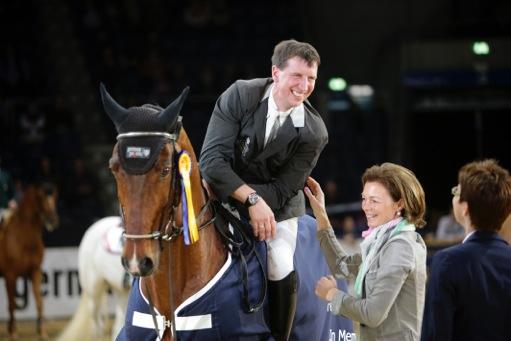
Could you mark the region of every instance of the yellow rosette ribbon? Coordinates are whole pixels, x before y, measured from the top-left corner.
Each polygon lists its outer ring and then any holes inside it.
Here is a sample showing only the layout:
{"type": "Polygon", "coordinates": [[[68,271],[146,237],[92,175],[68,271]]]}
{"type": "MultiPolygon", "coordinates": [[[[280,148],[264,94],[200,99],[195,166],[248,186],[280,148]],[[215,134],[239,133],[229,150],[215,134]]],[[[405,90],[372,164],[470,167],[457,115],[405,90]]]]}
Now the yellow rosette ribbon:
{"type": "Polygon", "coordinates": [[[186,151],[182,151],[178,161],[178,167],[180,175],[182,179],[182,189],[183,197],[182,201],[183,213],[183,224],[184,228],[185,242],[187,245],[195,243],[199,239],[199,235],[194,211],[190,178],[192,165],[190,155],[186,151]]]}

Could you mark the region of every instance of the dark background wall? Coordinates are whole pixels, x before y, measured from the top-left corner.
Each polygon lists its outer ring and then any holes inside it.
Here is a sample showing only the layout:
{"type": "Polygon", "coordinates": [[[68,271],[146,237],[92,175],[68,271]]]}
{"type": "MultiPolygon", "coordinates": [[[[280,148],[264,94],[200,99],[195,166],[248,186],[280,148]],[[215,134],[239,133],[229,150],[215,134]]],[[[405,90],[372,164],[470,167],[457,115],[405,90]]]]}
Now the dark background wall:
{"type": "Polygon", "coordinates": [[[415,171],[426,189],[430,211],[435,210],[446,211],[450,204],[449,188],[456,183],[456,170],[463,164],[477,158],[494,157],[507,167],[511,166],[508,150],[511,141],[508,133],[511,57],[511,3],[504,1],[324,1],[314,2],[302,1],[303,21],[307,38],[313,40],[321,52],[324,63],[321,70],[324,79],[336,75],[344,77],[349,84],[368,84],[374,87],[374,107],[368,111],[349,110],[328,112],[330,121],[335,122],[331,129],[339,159],[334,168],[340,176],[339,181],[351,200],[359,191],[358,177],[364,169],[375,162],[390,161],[402,163],[415,171]],[[475,56],[472,51],[472,43],[481,40],[488,41],[491,50],[488,56],[475,56]]]}
{"type": "Polygon", "coordinates": [[[62,229],[47,240],[51,244],[76,244],[89,223],[104,215],[117,213],[114,184],[106,166],[116,134],[99,103],[98,84],[104,82],[114,97],[125,106],[152,102],[164,106],[187,85],[191,85],[191,94],[184,108],[184,124],[199,152],[214,102],[223,90],[236,79],[269,76],[272,47],[280,40],[291,38],[311,42],[320,52],[322,59],[317,86],[311,100],[322,114],[330,132],[330,141],[313,174],[324,184],[334,184],[328,198],[331,204],[356,202],[360,196],[360,176],[367,166],[387,161],[400,163],[415,171],[426,190],[429,220],[434,229],[437,214],[446,212],[450,204],[450,189],[456,182],[456,170],[463,164],[477,158],[494,157],[511,169],[509,122],[511,82],[511,2],[502,0],[396,1],[267,1],[251,2],[190,0],[178,3],[158,0],[113,3],[93,0],[68,2],[31,0],[20,3],[5,3],[0,6],[2,48],[0,56],[0,123],[4,132],[0,138],[0,150],[3,165],[21,182],[41,175],[43,164],[51,164],[45,176],[60,184],[63,194],[60,213],[64,216],[62,229]],[[374,94],[361,104],[346,91],[337,93],[328,90],[328,80],[335,76],[343,77],[349,85],[370,85],[374,94]],[[472,53],[473,41],[488,41],[490,55],[477,56],[472,53]],[[23,117],[34,127],[42,120],[39,137],[31,138],[23,117]]]}

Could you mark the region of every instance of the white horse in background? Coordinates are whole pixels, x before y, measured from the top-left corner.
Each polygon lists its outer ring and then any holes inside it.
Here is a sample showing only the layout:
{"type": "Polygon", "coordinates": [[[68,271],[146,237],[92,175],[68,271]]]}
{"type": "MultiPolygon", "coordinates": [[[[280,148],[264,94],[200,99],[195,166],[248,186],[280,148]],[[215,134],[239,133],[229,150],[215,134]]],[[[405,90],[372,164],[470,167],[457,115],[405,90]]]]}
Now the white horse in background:
{"type": "Polygon", "coordinates": [[[113,341],[123,325],[131,281],[121,263],[121,257],[122,245],[121,240],[123,231],[120,217],[114,216],[102,218],[88,228],[80,243],[78,254],[78,261],[79,279],[82,291],[79,305],[76,310],[71,320],[56,340],[61,341],[77,340],[82,341],[103,340],[106,330],[106,319],[108,312],[106,308],[108,289],[112,292],[115,303],[115,320],[111,333],[113,341]]]}

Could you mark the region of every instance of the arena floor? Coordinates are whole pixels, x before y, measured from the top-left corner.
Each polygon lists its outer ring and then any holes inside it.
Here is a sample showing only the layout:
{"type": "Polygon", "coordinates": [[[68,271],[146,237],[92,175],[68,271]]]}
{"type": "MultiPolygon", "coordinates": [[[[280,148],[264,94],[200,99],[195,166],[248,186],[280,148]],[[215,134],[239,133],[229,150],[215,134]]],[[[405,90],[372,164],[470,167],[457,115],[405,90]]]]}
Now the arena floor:
{"type": "MultiPolygon", "coordinates": [[[[36,330],[36,321],[17,321],[17,328],[18,336],[17,341],[40,341],[37,335],[36,330]]],[[[59,333],[64,329],[66,325],[69,321],[69,319],[47,319],[45,322],[45,327],[50,341],[55,340],[59,333]]],[[[9,340],[7,330],[7,321],[0,321],[0,340],[5,341],[9,340]]],[[[105,341],[110,340],[107,333],[103,339],[97,341],[105,341]]],[[[113,319],[108,320],[108,327],[110,328],[113,319]]]]}

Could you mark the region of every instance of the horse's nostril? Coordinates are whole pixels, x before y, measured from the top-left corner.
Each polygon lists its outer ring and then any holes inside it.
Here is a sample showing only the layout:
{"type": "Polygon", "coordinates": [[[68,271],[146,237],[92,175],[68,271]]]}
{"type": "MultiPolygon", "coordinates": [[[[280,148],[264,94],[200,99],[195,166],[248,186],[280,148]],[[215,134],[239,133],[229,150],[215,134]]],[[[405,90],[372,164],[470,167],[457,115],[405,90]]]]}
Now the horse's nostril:
{"type": "Polygon", "coordinates": [[[139,265],[140,271],[142,276],[144,276],[148,275],[152,272],[153,268],[153,262],[150,257],[145,257],[140,260],[139,265]]]}

